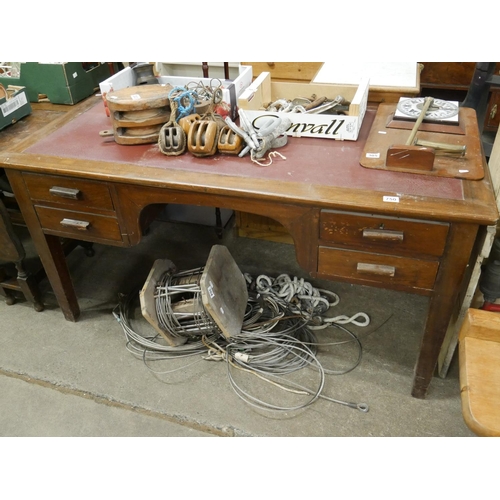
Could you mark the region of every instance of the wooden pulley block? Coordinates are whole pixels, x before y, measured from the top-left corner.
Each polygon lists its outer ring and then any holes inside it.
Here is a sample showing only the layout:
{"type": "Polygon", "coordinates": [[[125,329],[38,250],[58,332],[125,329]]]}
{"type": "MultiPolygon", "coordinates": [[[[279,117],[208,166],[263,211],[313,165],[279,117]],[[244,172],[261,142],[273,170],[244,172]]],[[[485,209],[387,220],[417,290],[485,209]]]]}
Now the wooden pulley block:
{"type": "Polygon", "coordinates": [[[132,145],[152,143],[157,141],[162,124],[142,127],[132,127],[128,128],[124,127],[118,127],[111,130],[104,130],[99,132],[100,137],[113,137],[116,143],[122,145],[132,145]]]}
{"type": "Polygon", "coordinates": [[[158,137],[158,145],[161,152],[168,156],[176,156],[185,152],[186,148],[186,135],[182,127],[175,123],[169,122],[161,127],[158,137]]]}
{"type": "Polygon", "coordinates": [[[173,87],[169,84],[154,84],[150,85],[142,85],[129,87],[106,93],[106,101],[110,111],[137,111],[141,110],[165,107],[170,107],[169,94],[173,87]]]}
{"type": "Polygon", "coordinates": [[[133,111],[115,111],[111,116],[115,127],[141,127],[167,123],[170,120],[171,112],[169,107],[165,106],[165,107],[141,110],[133,111]]]}
{"type": "Polygon", "coordinates": [[[188,150],[195,156],[211,156],[217,153],[217,148],[219,127],[215,121],[205,120],[201,120],[193,123],[189,131],[187,145],[188,143],[188,150]]]}
{"type": "Polygon", "coordinates": [[[241,136],[235,133],[229,126],[225,125],[220,131],[218,141],[217,148],[220,153],[232,154],[236,155],[240,153],[244,146],[244,141],[241,136]]]}
{"type": "Polygon", "coordinates": [[[201,116],[199,114],[195,113],[184,117],[180,119],[179,119],[178,123],[183,129],[187,137],[190,128],[194,122],[201,120],[201,116]]]}
{"type": "Polygon", "coordinates": [[[173,86],[169,85],[151,84],[153,85],[142,85],[124,88],[106,93],[106,101],[112,121],[115,140],[118,144],[124,145],[153,143],[158,141],[159,132],[164,124],[168,122],[171,114],[169,93],[173,86]]]}

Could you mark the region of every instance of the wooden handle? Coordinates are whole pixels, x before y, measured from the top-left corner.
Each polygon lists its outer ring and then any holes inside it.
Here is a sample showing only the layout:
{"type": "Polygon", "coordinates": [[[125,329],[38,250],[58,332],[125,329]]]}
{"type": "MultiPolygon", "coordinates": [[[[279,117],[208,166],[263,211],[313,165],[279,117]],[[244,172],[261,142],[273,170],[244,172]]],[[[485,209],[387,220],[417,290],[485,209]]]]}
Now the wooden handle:
{"type": "Polygon", "coordinates": [[[77,189],[68,188],[62,187],[54,186],[49,189],[50,194],[54,196],[72,199],[80,199],[81,195],[81,191],[77,189]]]}
{"type": "Polygon", "coordinates": [[[422,110],[416,122],[406,143],[407,146],[412,145],[419,127],[425,117],[425,115],[427,111],[433,102],[435,100],[431,97],[426,97],[422,110]]]}
{"type": "Polygon", "coordinates": [[[357,272],[365,274],[372,274],[384,276],[391,276],[391,277],[395,275],[395,267],[391,266],[373,264],[363,263],[357,263],[357,272]]]}
{"type": "Polygon", "coordinates": [[[318,98],[312,102],[304,106],[305,111],[313,109],[319,106],[324,103],[327,99],[326,97],[322,97],[318,98]]]}
{"type": "Polygon", "coordinates": [[[403,231],[399,231],[380,229],[375,229],[365,228],[362,232],[363,238],[378,240],[391,241],[404,241],[404,235],[403,231]]]}
{"type": "Polygon", "coordinates": [[[83,231],[87,230],[90,226],[90,222],[64,218],[64,219],[60,221],[60,224],[65,227],[68,227],[83,231]]]}

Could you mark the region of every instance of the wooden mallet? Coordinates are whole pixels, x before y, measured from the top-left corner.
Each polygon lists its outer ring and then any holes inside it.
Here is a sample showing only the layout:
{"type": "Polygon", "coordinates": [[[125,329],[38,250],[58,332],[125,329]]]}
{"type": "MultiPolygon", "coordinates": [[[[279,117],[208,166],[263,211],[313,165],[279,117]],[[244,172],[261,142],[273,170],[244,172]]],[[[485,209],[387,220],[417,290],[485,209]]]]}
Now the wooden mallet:
{"type": "Polygon", "coordinates": [[[421,112],[416,121],[408,139],[405,145],[393,145],[388,148],[386,159],[386,166],[392,167],[431,171],[433,167],[435,155],[435,148],[419,146],[414,144],[416,134],[421,124],[425,117],[426,113],[433,102],[433,97],[427,97],[424,102],[421,112]]]}

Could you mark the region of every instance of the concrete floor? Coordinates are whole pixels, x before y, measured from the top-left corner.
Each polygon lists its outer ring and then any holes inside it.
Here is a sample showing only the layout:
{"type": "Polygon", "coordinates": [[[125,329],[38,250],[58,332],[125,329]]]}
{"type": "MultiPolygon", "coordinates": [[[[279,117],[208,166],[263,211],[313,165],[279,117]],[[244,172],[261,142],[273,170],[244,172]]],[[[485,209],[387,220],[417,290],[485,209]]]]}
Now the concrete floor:
{"type": "MultiPolygon", "coordinates": [[[[186,360],[164,360],[148,365],[127,351],[124,332],[112,313],[121,294],[126,294],[143,284],[156,258],[169,258],[181,271],[204,265],[213,244],[226,245],[242,271],[255,275],[264,273],[275,276],[282,273],[310,279],[296,264],[293,245],[237,237],[233,228],[226,229],[222,240],[218,239],[213,228],[194,224],[156,222],[139,246],[127,249],[95,245],[96,256],[86,257],[82,248],[78,248],[67,258],[83,314],[77,323],[65,321],[46,279],[41,284],[46,309],[38,313],[24,300],[9,307],[0,297],[0,436],[182,436],[203,437],[226,436],[293,437],[445,436],[473,437],[462,418],[457,363],[456,358],[446,379],[434,378],[426,400],[417,400],[410,396],[413,371],[428,305],[427,298],[403,293],[338,283],[311,280],[315,286],[335,291],[341,298],[333,313],[351,315],[362,310],[372,318],[369,327],[348,326],[361,340],[363,354],[360,365],[346,375],[328,375],[322,394],[330,398],[369,404],[370,411],[366,413],[321,398],[305,408],[287,412],[272,412],[252,407],[239,398],[229,383],[226,363],[194,358],[198,362],[186,367],[186,360]]],[[[345,349],[322,355],[321,360],[325,367],[336,369],[354,359],[355,352],[347,344],[345,349]]],[[[261,386],[252,375],[239,374],[240,380],[249,391],[263,391],[261,386]]],[[[297,376],[305,384],[315,384],[315,372],[304,368],[297,376]]],[[[264,394],[272,401],[281,402],[282,391],[267,387],[264,394]]]]}

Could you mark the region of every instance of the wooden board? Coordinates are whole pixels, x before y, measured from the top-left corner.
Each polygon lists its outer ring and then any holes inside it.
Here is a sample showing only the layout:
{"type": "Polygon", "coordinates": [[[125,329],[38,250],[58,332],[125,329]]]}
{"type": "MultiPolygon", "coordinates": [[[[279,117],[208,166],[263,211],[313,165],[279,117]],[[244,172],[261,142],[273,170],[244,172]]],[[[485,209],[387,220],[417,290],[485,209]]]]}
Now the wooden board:
{"type": "Polygon", "coordinates": [[[436,155],[433,169],[429,171],[424,170],[394,167],[386,166],[386,155],[389,148],[394,145],[404,145],[410,134],[409,130],[386,127],[395,109],[395,104],[380,104],[364,148],[361,154],[360,163],[365,168],[403,172],[424,175],[438,176],[472,180],[481,180],[484,176],[485,159],[483,155],[475,111],[469,108],[460,108],[460,121],[465,128],[465,134],[461,135],[435,132],[421,131],[417,132],[417,139],[459,146],[466,146],[466,155],[461,158],[448,157],[436,155]]]}
{"type": "Polygon", "coordinates": [[[270,72],[273,81],[285,80],[286,81],[305,81],[309,82],[315,77],[317,73],[324,64],[321,62],[242,62],[242,66],[252,66],[252,72],[254,76],[256,76],[263,72],[270,72]]]}
{"type": "Polygon", "coordinates": [[[465,421],[471,430],[479,436],[500,436],[500,314],[495,312],[473,309],[469,309],[466,319],[460,331],[460,346],[459,357],[462,409],[465,421]]]}
{"type": "Polygon", "coordinates": [[[248,293],[244,276],[226,247],[221,245],[213,245],[200,281],[200,285],[203,303],[206,310],[217,324],[225,337],[229,338],[241,332],[244,315],[248,301],[248,293]]]}
{"type": "Polygon", "coordinates": [[[293,239],[292,237],[284,226],[273,219],[260,215],[243,212],[236,212],[235,217],[235,224],[238,236],[247,238],[260,239],[282,243],[293,244],[293,239]]]}
{"type": "Polygon", "coordinates": [[[187,337],[174,336],[169,332],[163,329],[159,323],[156,310],[155,293],[155,287],[162,275],[166,272],[175,272],[175,266],[170,260],[158,259],[154,263],[142,289],[139,294],[141,307],[141,311],[143,316],[164,339],[173,347],[181,345],[187,341],[187,337]]]}

